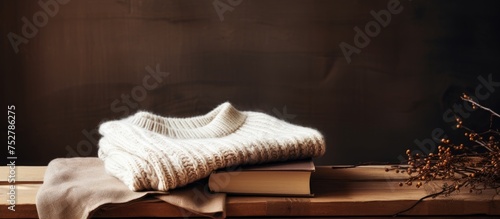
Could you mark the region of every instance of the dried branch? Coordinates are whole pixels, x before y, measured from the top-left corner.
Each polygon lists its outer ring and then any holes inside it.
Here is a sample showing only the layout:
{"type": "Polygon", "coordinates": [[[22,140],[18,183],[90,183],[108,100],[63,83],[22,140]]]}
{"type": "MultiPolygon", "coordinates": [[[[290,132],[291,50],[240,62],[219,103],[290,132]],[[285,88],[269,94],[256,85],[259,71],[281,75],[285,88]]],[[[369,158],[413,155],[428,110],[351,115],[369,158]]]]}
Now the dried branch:
{"type": "Polygon", "coordinates": [[[407,160],[407,165],[402,165],[389,168],[385,171],[395,170],[398,173],[406,173],[408,177],[406,181],[398,183],[401,186],[410,186],[414,185],[418,188],[431,181],[436,180],[443,180],[442,191],[425,196],[419,200],[409,208],[395,214],[396,216],[414,208],[417,204],[430,197],[435,197],[439,195],[448,195],[461,189],[465,188],[471,193],[480,193],[484,190],[489,189],[493,189],[500,193],[500,140],[500,132],[492,128],[492,121],[494,117],[500,117],[500,115],[489,108],[481,105],[465,94],[461,98],[461,99],[472,104],[473,108],[478,107],[491,113],[489,130],[482,132],[477,132],[464,126],[462,119],[457,116],[456,120],[457,124],[456,127],[465,131],[463,136],[468,137],[469,141],[466,145],[453,143],[450,139],[442,139],[438,149],[437,153],[422,154],[414,153],[410,150],[406,150],[407,160]]]}

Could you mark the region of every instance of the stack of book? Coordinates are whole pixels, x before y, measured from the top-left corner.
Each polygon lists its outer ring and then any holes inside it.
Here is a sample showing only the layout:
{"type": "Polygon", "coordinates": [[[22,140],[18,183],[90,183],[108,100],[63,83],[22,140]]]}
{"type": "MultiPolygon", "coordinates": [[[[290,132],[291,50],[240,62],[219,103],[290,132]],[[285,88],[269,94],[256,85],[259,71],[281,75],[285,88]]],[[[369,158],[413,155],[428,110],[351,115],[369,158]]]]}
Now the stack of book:
{"type": "Polygon", "coordinates": [[[316,170],[312,159],[302,160],[277,163],[273,163],[254,166],[248,166],[236,167],[232,169],[219,170],[211,174],[209,178],[209,187],[211,191],[247,195],[261,195],[284,196],[312,196],[310,185],[311,174],[316,170]]]}

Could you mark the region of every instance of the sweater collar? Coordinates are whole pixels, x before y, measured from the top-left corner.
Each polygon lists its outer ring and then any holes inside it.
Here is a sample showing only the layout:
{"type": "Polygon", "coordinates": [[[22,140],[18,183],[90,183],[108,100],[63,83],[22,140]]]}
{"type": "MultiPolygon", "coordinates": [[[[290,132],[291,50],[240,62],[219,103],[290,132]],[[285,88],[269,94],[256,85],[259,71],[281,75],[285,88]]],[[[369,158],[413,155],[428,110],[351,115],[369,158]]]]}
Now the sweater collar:
{"type": "Polygon", "coordinates": [[[246,118],[246,114],[237,110],[229,102],[225,102],[206,114],[188,118],[182,118],[164,117],[145,111],[140,111],[130,117],[127,118],[130,122],[140,127],[163,135],[170,138],[185,139],[215,138],[225,136],[235,132],[244,122],[246,118]]]}

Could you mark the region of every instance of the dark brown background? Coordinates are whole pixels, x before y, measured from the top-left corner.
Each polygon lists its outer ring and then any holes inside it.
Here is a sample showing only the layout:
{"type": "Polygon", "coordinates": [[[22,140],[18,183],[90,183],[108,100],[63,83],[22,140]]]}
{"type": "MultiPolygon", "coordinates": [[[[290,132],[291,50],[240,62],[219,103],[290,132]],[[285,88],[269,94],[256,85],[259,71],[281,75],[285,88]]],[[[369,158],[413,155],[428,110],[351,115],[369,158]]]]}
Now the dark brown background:
{"type": "MultiPolygon", "coordinates": [[[[320,164],[337,164],[368,162],[398,162],[398,156],[408,148],[419,149],[413,140],[429,139],[434,128],[443,128],[450,137],[454,133],[442,116],[463,91],[473,91],[480,83],[476,77],[492,74],[495,81],[500,81],[498,74],[500,40],[499,17],[500,1],[415,1],[401,0],[402,12],[392,16],[391,22],[360,53],[352,56],[352,63],[347,63],[339,47],[341,41],[353,45],[354,26],[362,27],[373,19],[369,11],[386,9],[388,0],[287,0],[246,0],[224,14],[224,21],[220,21],[211,0],[72,0],[60,8],[27,44],[21,44],[19,53],[15,53],[7,37],[9,31],[21,35],[22,16],[32,21],[34,14],[41,9],[36,1],[0,1],[1,71],[3,79],[2,108],[14,103],[16,107],[16,139],[18,164],[45,165],[53,158],[72,156],[96,156],[96,146],[88,147],[98,136],[86,137],[81,131],[92,132],[102,120],[121,118],[127,113],[111,108],[112,103],[142,84],[143,78],[148,74],[144,67],[160,65],[160,70],[171,73],[135,107],[128,107],[130,113],[143,109],[169,116],[188,116],[202,114],[228,99],[241,110],[258,110],[280,117],[286,108],[285,120],[319,129],[326,137],[328,148],[326,156],[316,160],[320,164]]],[[[496,108],[500,93],[494,93],[481,103],[496,108]]],[[[482,124],[479,119],[471,117],[465,122],[482,124]]],[[[6,146],[1,148],[1,160],[5,159],[6,146]]]]}

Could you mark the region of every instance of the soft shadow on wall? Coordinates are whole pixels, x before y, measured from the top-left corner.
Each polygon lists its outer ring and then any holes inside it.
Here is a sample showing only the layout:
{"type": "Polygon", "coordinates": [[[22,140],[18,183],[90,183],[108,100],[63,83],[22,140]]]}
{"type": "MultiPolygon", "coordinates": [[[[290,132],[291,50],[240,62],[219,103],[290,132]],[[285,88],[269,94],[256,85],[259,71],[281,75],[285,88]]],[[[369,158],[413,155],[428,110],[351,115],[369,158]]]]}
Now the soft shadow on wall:
{"type": "MultiPolygon", "coordinates": [[[[500,81],[497,71],[499,54],[498,1],[397,1],[387,0],[367,1],[243,0],[239,4],[222,1],[185,1],[159,0],[41,1],[57,4],[46,9],[46,23],[41,13],[45,8],[32,1],[2,1],[0,34],[2,38],[0,66],[4,82],[2,106],[15,104],[18,163],[26,165],[44,165],[56,157],[96,156],[98,135],[95,130],[101,121],[120,118],[141,109],[176,117],[200,115],[227,100],[240,109],[262,111],[294,123],[318,128],[325,136],[328,146],[327,155],[316,160],[318,164],[338,164],[372,162],[397,162],[407,148],[429,150],[438,144],[431,137],[440,135],[455,136],[447,109],[460,113],[459,96],[463,91],[474,93],[483,80],[500,81]],[[17,54],[8,33],[14,33],[28,41],[19,43],[17,54]],[[29,22],[36,31],[24,29],[29,22]]],[[[498,87],[496,83],[487,90],[491,95],[480,101],[486,105],[498,109],[498,87]]],[[[471,116],[465,121],[481,126],[480,118],[471,116]]]]}

